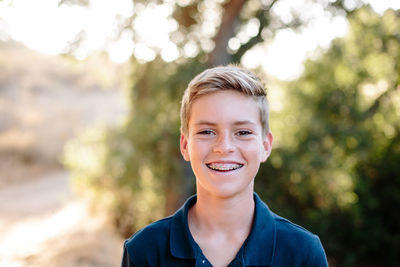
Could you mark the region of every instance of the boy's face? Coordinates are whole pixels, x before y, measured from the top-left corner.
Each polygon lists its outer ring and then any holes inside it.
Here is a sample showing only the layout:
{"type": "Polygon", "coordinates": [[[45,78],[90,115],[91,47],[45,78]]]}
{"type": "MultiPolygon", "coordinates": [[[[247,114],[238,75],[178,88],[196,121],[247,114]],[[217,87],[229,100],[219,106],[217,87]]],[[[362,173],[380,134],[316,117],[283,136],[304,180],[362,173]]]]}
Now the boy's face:
{"type": "Polygon", "coordinates": [[[196,177],[198,193],[202,192],[224,198],[236,195],[246,191],[253,192],[253,186],[254,178],[258,171],[260,163],[266,161],[270,153],[273,139],[270,132],[263,137],[258,104],[250,97],[232,90],[226,90],[202,96],[195,100],[191,108],[188,132],[181,134],[181,152],[185,160],[190,161],[194,173],[196,177]]]}

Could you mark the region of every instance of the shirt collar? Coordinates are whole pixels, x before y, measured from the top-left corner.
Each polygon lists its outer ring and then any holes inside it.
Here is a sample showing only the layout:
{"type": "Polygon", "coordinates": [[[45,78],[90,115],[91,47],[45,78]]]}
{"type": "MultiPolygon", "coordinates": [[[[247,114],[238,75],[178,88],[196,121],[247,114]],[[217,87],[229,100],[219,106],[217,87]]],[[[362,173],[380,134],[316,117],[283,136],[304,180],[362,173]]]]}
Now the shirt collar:
{"type": "MultiPolygon", "coordinates": [[[[246,265],[255,266],[262,266],[271,265],[274,253],[276,237],[276,230],[275,221],[268,207],[259,197],[256,193],[254,193],[255,209],[254,221],[250,234],[244,244],[244,254],[243,254],[246,265]]],[[[188,199],[185,203],[172,217],[170,237],[170,246],[171,254],[176,257],[186,259],[195,259],[200,249],[194,240],[190,232],[188,224],[188,210],[197,200],[196,194],[188,199]]]]}
{"type": "Polygon", "coordinates": [[[276,239],[276,228],[275,221],[271,212],[268,207],[259,197],[255,192],[254,194],[255,208],[255,212],[253,225],[250,234],[246,240],[244,246],[244,257],[246,265],[255,266],[267,266],[272,264],[275,249],[276,239]]]}
{"type": "Polygon", "coordinates": [[[198,251],[198,247],[191,234],[189,229],[188,222],[188,212],[189,208],[195,204],[198,196],[194,195],[189,198],[179,210],[173,215],[171,224],[170,239],[170,247],[171,253],[174,257],[186,259],[195,259],[198,251]]]}

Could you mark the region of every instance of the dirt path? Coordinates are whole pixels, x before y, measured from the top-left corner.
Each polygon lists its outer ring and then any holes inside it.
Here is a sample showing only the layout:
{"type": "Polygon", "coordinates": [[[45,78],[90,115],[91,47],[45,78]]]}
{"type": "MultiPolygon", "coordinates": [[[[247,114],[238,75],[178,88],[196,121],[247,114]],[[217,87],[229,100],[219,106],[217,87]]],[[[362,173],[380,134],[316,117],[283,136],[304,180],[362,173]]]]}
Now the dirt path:
{"type": "Polygon", "coordinates": [[[122,89],[123,67],[111,64],[103,57],[97,57],[85,62],[72,61],[67,58],[43,55],[30,50],[23,46],[12,41],[4,43],[0,42],[0,202],[0,267],[27,266],[31,267],[40,266],[64,267],[120,266],[122,242],[105,222],[104,216],[90,213],[86,204],[74,195],[69,186],[69,174],[61,167],[60,160],[66,142],[84,130],[98,124],[107,126],[116,125],[127,112],[122,89]]]}
{"type": "Polygon", "coordinates": [[[22,184],[8,186],[0,190],[0,266],[118,266],[120,262],[122,240],[117,237],[101,216],[90,214],[86,204],[75,196],[69,188],[69,176],[67,172],[61,170],[52,173],[48,173],[37,179],[27,181],[22,184]]]}

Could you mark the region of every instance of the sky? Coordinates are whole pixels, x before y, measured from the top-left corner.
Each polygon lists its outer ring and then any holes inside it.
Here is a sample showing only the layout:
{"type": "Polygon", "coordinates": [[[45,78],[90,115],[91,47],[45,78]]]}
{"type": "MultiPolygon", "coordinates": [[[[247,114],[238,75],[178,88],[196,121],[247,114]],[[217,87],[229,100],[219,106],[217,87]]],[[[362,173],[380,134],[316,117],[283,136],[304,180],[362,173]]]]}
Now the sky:
{"type": "MultiPolygon", "coordinates": [[[[132,0],[118,0],[114,1],[96,0],[91,0],[89,7],[85,7],[66,5],[58,6],[59,1],[51,0],[2,0],[0,4],[0,40],[6,40],[8,36],[39,52],[56,55],[63,52],[68,43],[75,38],[76,34],[83,30],[87,33],[85,40],[74,53],[78,59],[83,59],[94,51],[106,50],[113,61],[119,63],[126,62],[132,54],[144,61],[152,60],[155,56],[155,52],[150,47],[159,46],[162,58],[166,61],[174,61],[179,54],[177,47],[169,38],[169,33],[175,30],[178,25],[170,17],[173,8],[167,5],[156,6],[151,10],[144,10],[133,25],[135,30],[144,42],[134,43],[132,32],[126,31],[117,39],[115,35],[118,27],[114,17],[126,18],[130,16],[135,8],[132,0]]],[[[302,63],[318,47],[327,48],[334,38],[344,36],[348,30],[348,25],[346,19],[342,17],[329,18],[322,8],[307,6],[306,0],[284,0],[277,3],[273,10],[281,17],[290,19],[289,6],[306,9],[308,16],[313,17],[313,22],[298,34],[290,30],[283,30],[278,33],[272,42],[260,44],[246,53],[241,61],[243,65],[250,68],[261,66],[267,73],[280,79],[287,80],[296,78],[302,72],[302,63]]],[[[400,0],[366,0],[378,13],[382,13],[387,8],[400,9],[400,0]]],[[[189,43],[185,47],[185,53],[190,54],[196,53],[196,48],[189,43]]],[[[256,26],[256,20],[247,25],[246,32],[250,34],[256,26]]],[[[240,40],[232,39],[229,45],[233,48],[238,45],[240,40]]],[[[207,17],[218,19],[214,14],[210,13],[207,17]]],[[[349,6],[353,5],[353,0],[346,0],[349,6]]]]}

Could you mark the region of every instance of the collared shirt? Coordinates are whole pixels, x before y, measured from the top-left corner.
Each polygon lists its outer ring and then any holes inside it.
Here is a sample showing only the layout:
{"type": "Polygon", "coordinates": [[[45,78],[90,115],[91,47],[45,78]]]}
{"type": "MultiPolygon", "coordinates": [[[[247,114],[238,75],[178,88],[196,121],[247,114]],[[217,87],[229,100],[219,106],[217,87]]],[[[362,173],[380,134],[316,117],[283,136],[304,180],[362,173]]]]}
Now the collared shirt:
{"type": "MultiPolygon", "coordinates": [[[[254,192],[255,210],[253,225],[249,235],[232,262],[228,265],[229,267],[238,266],[328,266],[324,250],[318,237],[305,229],[273,213],[263,201],[254,192]]],[[[200,248],[191,235],[188,224],[188,210],[197,201],[196,196],[191,196],[175,214],[151,224],[136,233],[129,239],[125,241],[122,263],[122,267],[134,266],[138,267],[147,266],[195,266],[208,267],[212,266],[202,252],[200,248]]]]}

